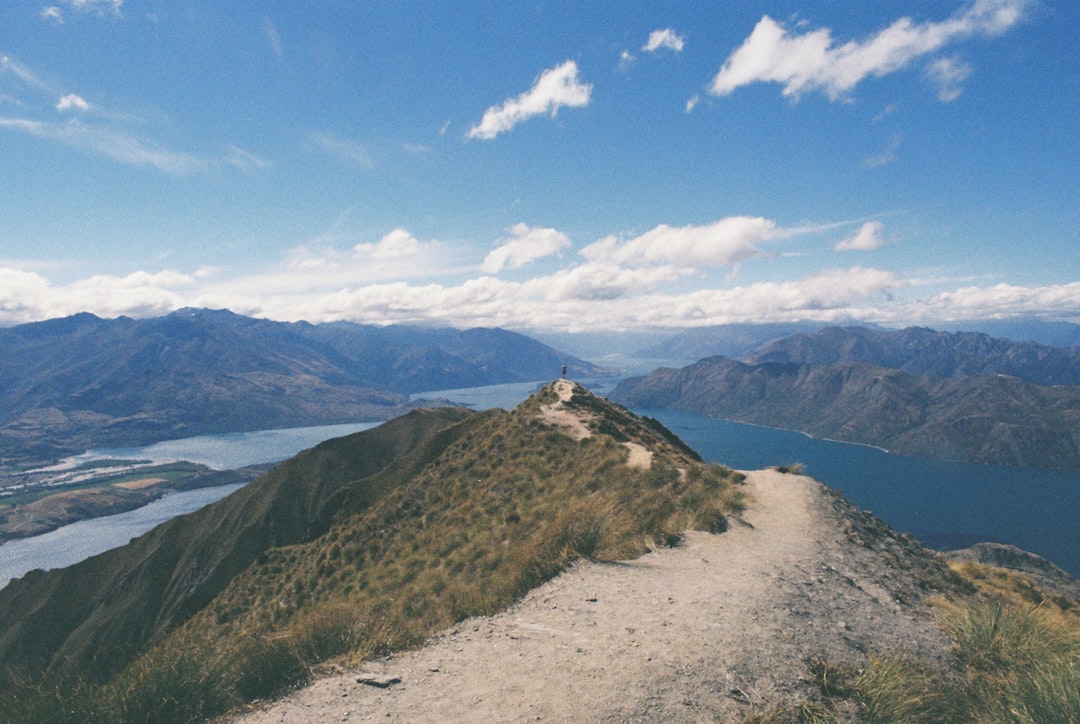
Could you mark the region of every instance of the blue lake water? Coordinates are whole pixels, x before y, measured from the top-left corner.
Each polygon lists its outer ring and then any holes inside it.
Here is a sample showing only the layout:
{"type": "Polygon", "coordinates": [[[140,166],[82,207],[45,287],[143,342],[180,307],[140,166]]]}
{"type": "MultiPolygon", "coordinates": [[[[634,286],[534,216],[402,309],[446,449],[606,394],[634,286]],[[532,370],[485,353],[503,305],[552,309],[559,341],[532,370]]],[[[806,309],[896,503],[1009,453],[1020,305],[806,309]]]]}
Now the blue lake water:
{"type": "MultiPolygon", "coordinates": [[[[1006,542],[1045,556],[1074,575],[1080,575],[1080,471],[1039,470],[963,464],[895,455],[870,447],[814,439],[799,433],[760,427],[665,410],[635,410],[659,419],[706,459],[742,470],[802,462],[808,474],[843,492],[848,499],[932,547],[946,550],[982,541],[1006,542]]],[[[76,523],[49,534],[0,545],[0,586],[34,568],[54,568],[69,564],[124,543],[169,518],[217,500],[236,486],[174,494],[135,511],[76,523]]],[[[91,451],[90,455],[128,459],[189,460],[224,469],[282,460],[323,440],[372,427],[375,422],[198,437],[145,447],[91,451]]],[[[535,382],[423,393],[417,399],[446,399],[478,409],[514,407],[543,384],[535,382]]],[[[584,380],[584,384],[598,394],[608,394],[618,380],[584,380]]]]}
{"type": "MultiPolygon", "coordinates": [[[[138,509],[119,514],[80,521],[39,536],[12,541],[0,545],[0,587],[31,570],[63,567],[121,545],[175,516],[191,512],[222,498],[240,486],[228,485],[171,494],[138,509]]],[[[157,463],[184,460],[223,470],[284,460],[325,440],[372,428],[378,422],[364,422],[332,425],[201,436],[161,442],[142,447],[96,449],[68,459],[52,469],[64,469],[95,460],[148,460],[157,463]]]]}
{"type": "Polygon", "coordinates": [[[203,464],[218,470],[229,470],[255,464],[282,461],[325,440],[372,428],[380,422],[363,422],[331,425],[208,435],[165,441],[142,447],[92,449],[83,454],[66,459],[59,467],[71,467],[90,461],[114,459],[133,460],[149,460],[160,462],[186,461],[203,464]]]}
{"type": "Polygon", "coordinates": [[[243,485],[235,484],[169,494],[136,510],[114,515],[80,521],[38,536],[7,542],[0,546],[0,587],[34,569],[48,570],[67,566],[121,545],[172,518],[194,511],[220,499],[243,485]]]}

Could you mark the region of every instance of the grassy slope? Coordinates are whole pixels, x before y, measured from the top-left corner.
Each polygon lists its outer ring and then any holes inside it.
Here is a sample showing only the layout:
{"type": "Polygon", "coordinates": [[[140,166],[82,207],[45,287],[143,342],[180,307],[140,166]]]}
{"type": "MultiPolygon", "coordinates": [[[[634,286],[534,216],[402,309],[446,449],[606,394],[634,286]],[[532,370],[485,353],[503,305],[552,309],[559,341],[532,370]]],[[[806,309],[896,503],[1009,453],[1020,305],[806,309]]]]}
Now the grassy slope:
{"type": "MultiPolygon", "coordinates": [[[[191,619],[104,686],[70,686],[62,699],[35,696],[33,686],[20,689],[19,702],[5,713],[16,720],[55,717],[61,720],[189,720],[214,714],[248,699],[269,695],[303,679],[312,664],[338,654],[355,657],[415,644],[431,633],[464,617],[496,611],[582,555],[603,559],[634,556],[659,543],[670,543],[687,527],[722,530],[727,514],[742,504],[733,472],[706,464],[647,423],[583,391],[571,402],[595,417],[593,436],[579,441],[537,419],[540,405],[556,398],[549,387],[512,412],[494,411],[471,415],[421,441],[415,451],[345,485],[323,506],[305,506],[327,512],[322,529],[300,541],[263,550],[191,619]],[[626,441],[636,441],[654,452],[652,470],[628,468],[626,441]]],[[[281,504],[292,505],[314,478],[346,471],[293,467],[298,487],[281,504]]]]}
{"type": "Polygon", "coordinates": [[[267,548],[308,540],[326,530],[333,512],[327,510],[340,490],[354,479],[367,476],[414,450],[421,441],[473,413],[460,409],[447,408],[435,411],[418,411],[374,429],[323,444],[301,454],[223,500],[197,512],[171,520],[129,544],[70,567],[45,573],[36,570],[0,589],[0,660],[5,667],[71,669],[86,675],[108,676],[127,663],[152,641],[159,640],[212,600],[230,580],[267,548]]]}

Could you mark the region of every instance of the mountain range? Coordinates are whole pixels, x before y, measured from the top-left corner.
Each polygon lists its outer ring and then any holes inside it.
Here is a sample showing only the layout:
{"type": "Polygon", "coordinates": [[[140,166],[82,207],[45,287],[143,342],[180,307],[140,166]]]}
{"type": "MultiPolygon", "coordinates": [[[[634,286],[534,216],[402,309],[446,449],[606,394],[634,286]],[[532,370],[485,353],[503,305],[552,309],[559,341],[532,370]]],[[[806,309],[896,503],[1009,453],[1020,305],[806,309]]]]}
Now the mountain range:
{"type": "Polygon", "coordinates": [[[222,310],[185,309],[163,317],[144,319],[104,319],[88,314],[0,329],[0,463],[50,459],[96,446],[126,446],[200,434],[387,419],[411,409],[408,393],[555,378],[565,362],[569,373],[581,377],[600,375],[604,370],[515,333],[499,329],[456,329],[398,326],[380,327],[343,322],[323,324],[285,323],[246,317],[222,310]]]}
{"type": "Polygon", "coordinates": [[[888,332],[859,328],[828,328],[814,334],[798,334],[772,341],[741,361],[713,356],[678,370],[664,369],[622,382],[609,396],[615,401],[636,408],[671,408],[739,421],[802,431],[819,437],[875,445],[899,453],[972,462],[1035,467],[1080,468],[1080,349],[1056,348],[991,338],[981,333],[947,333],[917,328],[888,332]]]}

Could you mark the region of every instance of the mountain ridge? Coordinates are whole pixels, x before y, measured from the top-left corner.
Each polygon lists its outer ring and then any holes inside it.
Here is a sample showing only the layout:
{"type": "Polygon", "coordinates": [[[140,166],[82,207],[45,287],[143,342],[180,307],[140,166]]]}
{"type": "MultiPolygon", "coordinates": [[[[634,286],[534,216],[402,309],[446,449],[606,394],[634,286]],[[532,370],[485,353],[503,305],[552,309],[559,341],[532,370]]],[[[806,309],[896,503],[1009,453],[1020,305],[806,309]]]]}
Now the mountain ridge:
{"type": "Polygon", "coordinates": [[[88,313],[0,330],[0,448],[3,462],[46,461],[95,446],[129,446],[200,434],[388,419],[417,406],[408,401],[408,393],[508,382],[547,379],[565,363],[572,375],[597,376],[606,371],[507,330],[379,327],[340,322],[323,325],[277,322],[246,317],[224,310],[184,309],[161,318],[104,320],[88,313]]]}
{"type": "Polygon", "coordinates": [[[911,375],[903,371],[859,363],[807,364],[777,361],[750,363],[714,356],[680,369],[660,369],[646,376],[623,381],[608,396],[618,403],[641,409],[671,408],[726,419],[801,431],[817,437],[879,446],[897,453],[1000,465],[1080,468],[1080,387],[1046,387],[1002,375],[953,379],[911,375]]]}

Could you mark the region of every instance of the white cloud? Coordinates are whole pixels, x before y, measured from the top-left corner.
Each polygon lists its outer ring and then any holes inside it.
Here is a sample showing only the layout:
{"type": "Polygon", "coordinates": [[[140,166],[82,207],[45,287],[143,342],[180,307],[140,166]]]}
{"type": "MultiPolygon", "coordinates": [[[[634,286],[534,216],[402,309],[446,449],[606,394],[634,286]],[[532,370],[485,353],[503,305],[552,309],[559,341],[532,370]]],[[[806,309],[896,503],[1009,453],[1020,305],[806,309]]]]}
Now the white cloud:
{"type": "Polygon", "coordinates": [[[68,94],[60,99],[56,106],[57,111],[62,112],[72,110],[82,112],[87,112],[90,108],[89,103],[79,96],[75,94],[68,94]]]}
{"type": "Polygon", "coordinates": [[[954,56],[935,60],[926,67],[926,75],[938,88],[938,98],[943,102],[950,102],[956,100],[961,92],[961,83],[971,74],[971,66],[954,56]]]}
{"type": "Polygon", "coordinates": [[[953,42],[976,36],[992,37],[1004,32],[1019,22],[1028,0],[977,0],[941,22],[917,23],[909,18],[902,18],[864,41],[851,41],[836,46],[829,29],[820,29],[802,33],[786,28],[768,16],[763,17],[740,47],[729,56],[709,86],[710,92],[718,96],[727,95],[739,87],[757,82],[776,82],[784,85],[783,94],[797,99],[803,92],[821,91],[834,101],[843,97],[868,76],[880,77],[897,71],[953,42]]]}
{"type": "Polygon", "coordinates": [[[80,12],[100,14],[102,15],[108,13],[119,14],[125,0],[64,0],[65,3],[74,10],[80,12]]]}
{"type": "Polygon", "coordinates": [[[518,223],[511,230],[512,238],[502,240],[499,245],[487,255],[481,266],[481,271],[488,274],[496,274],[504,268],[518,269],[535,260],[557,253],[571,245],[570,239],[563,233],[551,228],[531,228],[523,223],[518,223]]]}
{"type": "Polygon", "coordinates": [[[879,249],[887,243],[880,235],[884,225],[878,221],[870,221],[864,223],[854,235],[837,243],[834,248],[840,251],[846,251],[855,250],[866,251],[879,249]]]}
{"type": "Polygon", "coordinates": [[[374,169],[375,164],[370,154],[364,146],[354,141],[328,133],[316,132],[306,133],[306,139],[309,145],[339,160],[360,166],[369,170],[374,169]]]}
{"type": "Polygon", "coordinates": [[[519,123],[536,116],[550,113],[553,118],[561,107],[579,107],[587,105],[590,99],[592,84],[581,84],[578,77],[578,65],[573,61],[567,61],[543,72],[532,88],[516,97],[488,109],[480,122],[469,130],[467,137],[488,140],[510,130],[519,123]]]}
{"type": "Polygon", "coordinates": [[[692,112],[697,105],[699,104],[700,100],[700,96],[695,94],[687,102],[685,106],[685,112],[688,113],[692,112]]]}
{"type": "Polygon", "coordinates": [[[24,84],[37,90],[46,91],[50,90],[47,84],[39,78],[33,71],[7,55],[0,55],[0,72],[7,73],[13,75],[24,84]]]}
{"type": "Polygon", "coordinates": [[[358,243],[353,248],[354,256],[379,260],[388,259],[398,259],[405,257],[418,255],[424,252],[424,245],[404,229],[398,228],[385,235],[376,243],[358,243]]]}
{"type": "Polygon", "coordinates": [[[102,126],[88,125],[74,119],[65,123],[55,123],[16,118],[0,118],[0,129],[19,131],[34,136],[55,140],[75,148],[95,153],[129,165],[149,167],[175,175],[182,175],[208,170],[209,163],[193,155],[158,147],[146,140],[120,129],[102,126]]]}
{"type": "Polygon", "coordinates": [[[653,30],[649,36],[647,43],[643,46],[642,50],[646,52],[656,52],[661,49],[667,49],[677,52],[681,52],[684,47],[684,39],[680,36],[671,28],[653,30]]]}
{"type": "Polygon", "coordinates": [[[282,41],[280,35],[270,17],[264,17],[262,23],[262,32],[271,50],[276,57],[281,59],[284,53],[282,41]]]}
{"type": "Polygon", "coordinates": [[[63,24],[63,13],[62,9],[56,6],[46,6],[41,11],[40,16],[44,21],[56,24],[63,24]]]}
{"type": "MultiPolygon", "coordinates": [[[[438,322],[462,327],[486,326],[573,331],[809,320],[826,323],[869,322],[898,325],[1025,316],[1080,320],[1080,282],[1031,288],[1004,284],[986,287],[968,286],[921,299],[896,300],[898,294],[918,287],[890,271],[859,267],[835,269],[799,278],[731,286],[710,283],[705,289],[685,290],[676,285],[680,274],[670,266],[624,267],[587,260],[578,266],[520,282],[485,276],[456,283],[418,284],[392,278],[378,282],[358,276],[373,260],[415,259],[428,253],[432,244],[418,241],[404,230],[396,230],[376,243],[361,248],[362,264],[348,251],[320,266],[287,265],[274,274],[222,279],[225,270],[200,270],[192,274],[141,271],[124,276],[94,275],[67,285],[55,285],[43,274],[0,265],[0,325],[9,325],[89,311],[102,316],[153,316],[188,306],[229,308],[241,313],[283,320],[331,321],[348,320],[371,323],[438,322]]],[[[309,251],[307,261],[320,259],[309,251]]]]}
{"type": "Polygon", "coordinates": [[[271,167],[272,163],[256,154],[229,144],[225,158],[226,163],[236,168],[246,171],[256,171],[271,167]]]}
{"type": "Polygon", "coordinates": [[[872,169],[889,165],[897,160],[897,152],[903,141],[903,134],[895,134],[886,148],[880,152],[872,155],[864,159],[863,164],[864,168],[872,169]]]}
{"type": "Polygon", "coordinates": [[[677,227],[661,225],[637,237],[624,241],[609,236],[584,248],[580,254],[593,261],[604,261],[620,265],[639,266],[650,264],[665,264],[684,269],[691,269],[700,266],[728,266],[765,253],[756,244],[775,237],[775,222],[759,217],[734,216],[722,219],[709,225],[677,227]]]}
{"type": "Polygon", "coordinates": [[[0,324],[8,325],[71,315],[83,311],[90,311],[103,317],[114,317],[122,315],[145,316],[167,313],[184,306],[184,298],[173,289],[190,286],[194,279],[189,276],[169,271],[155,273],[135,272],[124,277],[105,275],[95,275],[64,286],[55,286],[45,277],[39,274],[11,268],[0,268],[0,324]]]}
{"type": "Polygon", "coordinates": [[[633,67],[637,60],[637,57],[628,50],[622,50],[617,68],[621,71],[627,71],[633,67]]]}

